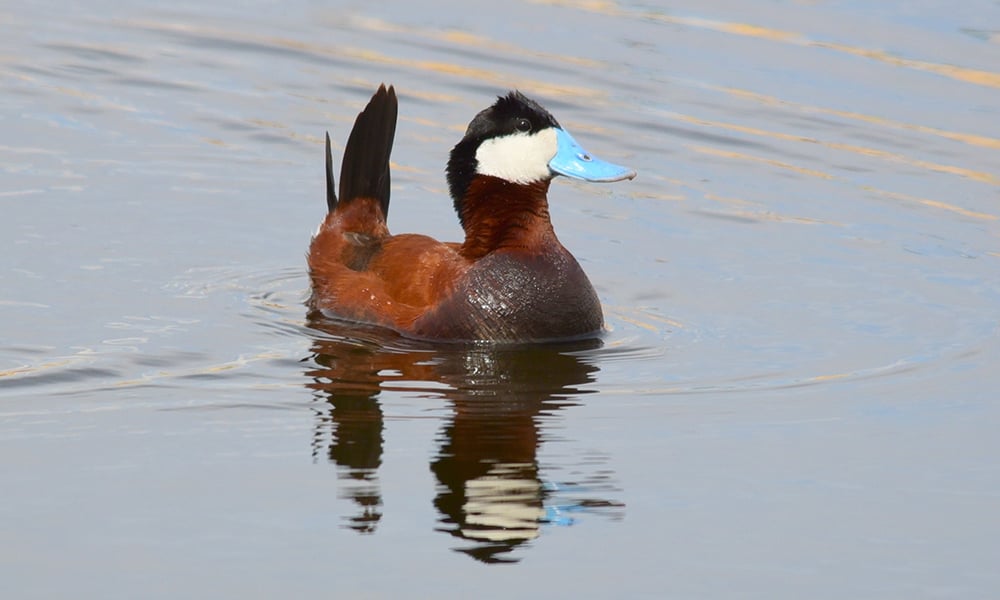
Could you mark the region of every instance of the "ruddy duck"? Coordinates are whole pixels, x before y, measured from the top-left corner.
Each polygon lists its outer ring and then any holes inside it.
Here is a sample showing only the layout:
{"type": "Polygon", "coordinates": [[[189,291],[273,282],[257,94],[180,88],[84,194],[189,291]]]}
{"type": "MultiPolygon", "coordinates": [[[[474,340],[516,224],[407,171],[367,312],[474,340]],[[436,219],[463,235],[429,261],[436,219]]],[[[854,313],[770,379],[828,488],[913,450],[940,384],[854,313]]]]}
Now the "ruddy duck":
{"type": "Polygon", "coordinates": [[[340,177],[339,196],[335,193],[330,138],[326,135],[326,173],[328,214],[311,241],[308,262],[313,287],[308,306],[329,316],[386,327],[408,337],[432,340],[518,342],[588,337],[600,333],[604,320],[596,291],[577,261],[558,240],[550,220],[547,193],[552,178],[558,175],[589,181],[608,182],[635,178],[635,171],[590,156],[543,107],[514,90],[475,116],[461,141],[452,149],[447,167],[447,179],[454,206],[465,233],[464,242],[444,243],[420,234],[390,235],[386,225],[390,193],[390,158],[398,111],[396,92],[382,84],[356,120],[345,148],[340,177]]]}

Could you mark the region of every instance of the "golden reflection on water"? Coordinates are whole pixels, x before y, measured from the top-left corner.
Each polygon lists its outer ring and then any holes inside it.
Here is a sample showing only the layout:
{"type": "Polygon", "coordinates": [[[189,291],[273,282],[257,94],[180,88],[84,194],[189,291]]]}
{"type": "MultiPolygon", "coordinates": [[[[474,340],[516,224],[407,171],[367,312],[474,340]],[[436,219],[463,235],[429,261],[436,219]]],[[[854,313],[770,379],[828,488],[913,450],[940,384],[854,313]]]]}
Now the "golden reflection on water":
{"type": "MultiPolygon", "coordinates": [[[[198,38],[208,38],[219,41],[290,50],[321,57],[353,60],[374,65],[390,65],[416,71],[422,71],[453,76],[465,80],[485,81],[504,87],[526,86],[538,93],[554,97],[568,97],[592,100],[606,97],[606,92],[590,87],[555,83],[540,79],[515,78],[493,69],[468,66],[453,62],[393,56],[368,48],[309,43],[286,37],[256,35],[229,29],[223,29],[200,25],[142,20],[131,20],[124,23],[132,28],[198,38]]],[[[446,41],[460,46],[471,43],[475,38],[459,36],[446,41]]],[[[372,80],[365,84],[373,88],[380,82],[372,80]]]]}
{"type": "MultiPolygon", "coordinates": [[[[417,72],[441,74],[467,81],[486,81],[500,89],[520,86],[546,98],[571,98],[576,101],[608,103],[608,91],[597,87],[512,76],[493,66],[473,66],[462,61],[463,51],[468,49],[591,69],[606,67],[599,62],[566,54],[541,51],[455,29],[414,28],[371,17],[352,16],[347,19],[352,29],[432,40],[437,44],[454,47],[455,60],[437,60],[407,56],[395,56],[370,48],[311,43],[288,37],[263,36],[234,29],[162,21],[132,20],[123,23],[129,27],[189,37],[284,50],[363,63],[359,70],[378,72],[378,65],[390,65],[417,72]],[[365,70],[364,63],[376,67],[365,70]]],[[[536,0],[541,3],[598,13],[622,19],[637,19],[701,29],[795,45],[815,47],[859,56],[900,68],[932,72],[964,82],[1000,88],[1000,73],[895,57],[879,50],[813,40],[805,34],[771,28],[763,25],[668,14],[655,10],[630,9],[609,1],[571,2],[564,0],[536,0]]],[[[1000,186],[1000,174],[933,160],[920,159],[884,149],[690,115],[653,110],[653,116],[693,124],[704,128],[796,143],[815,144],[833,150],[888,163],[903,164],[910,168],[965,178],[992,186],[1000,186]]],[[[823,114],[891,129],[901,129],[984,148],[1000,149],[1000,139],[972,133],[952,131],[855,112],[798,104],[757,92],[717,86],[707,83],[702,86],[759,104],[783,107],[804,114],[823,114]]],[[[776,159],[699,144],[688,150],[731,160],[751,162],[831,181],[840,178],[823,170],[776,159]]],[[[883,196],[984,220],[996,220],[995,214],[968,209],[943,200],[919,197],[865,185],[861,189],[883,196]]],[[[313,132],[296,132],[280,123],[258,120],[250,123],[292,139],[320,144],[323,137],[313,132]]],[[[459,97],[414,88],[403,93],[430,100],[455,103],[459,97]]],[[[404,108],[400,117],[439,131],[458,131],[462,128],[408,116],[404,108]]],[[[620,192],[638,198],[661,192],[637,189],[620,192]]],[[[790,216],[773,220],[788,222],[809,222],[808,218],[790,216]]],[[[595,131],[611,137],[621,133],[595,126],[595,131]]],[[[373,87],[377,81],[363,81],[355,75],[356,83],[373,87]]],[[[588,131],[588,124],[575,124],[577,131],[588,131]]],[[[69,94],[87,94],[78,90],[62,90],[69,94]]],[[[405,171],[408,166],[396,164],[394,168],[405,171]]],[[[218,139],[207,139],[208,143],[220,144],[218,139]]],[[[340,118],[340,109],[331,118],[340,118]]],[[[666,197],[675,200],[677,193],[666,197]]]]}
{"type": "Polygon", "coordinates": [[[935,136],[976,146],[996,149],[1000,149],[1000,139],[974,134],[949,131],[918,124],[901,122],[883,117],[791,102],[776,97],[747,90],[732,88],[713,88],[728,93],[734,96],[751,100],[760,104],[787,107],[800,112],[832,115],[850,120],[854,120],[896,129],[902,129],[935,136]]]}
{"type": "Polygon", "coordinates": [[[753,162],[757,162],[782,169],[789,170],[804,175],[828,180],[835,179],[833,175],[817,170],[798,166],[785,162],[744,153],[703,146],[689,146],[688,148],[695,152],[725,158],[753,162]]]}
{"type": "MultiPolygon", "coordinates": [[[[611,319],[627,323],[658,335],[662,335],[673,329],[682,329],[686,326],[681,322],[655,313],[641,307],[613,306],[601,304],[605,314],[611,319]]],[[[616,343],[608,343],[609,347],[613,347],[616,343]]],[[[619,345],[627,342],[620,340],[619,345]]]]}
{"type": "Polygon", "coordinates": [[[690,115],[686,115],[663,112],[661,116],[697,125],[746,134],[753,136],[820,145],[835,150],[848,152],[867,157],[905,164],[917,168],[956,175],[992,185],[1000,185],[1000,178],[993,174],[951,165],[940,164],[922,160],[909,158],[900,154],[873,148],[838,142],[826,141],[813,137],[767,130],[761,128],[704,119],[690,115]]]}
{"type": "Polygon", "coordinates": [[[917,203],[926,206],[940,209],[960,214],[964,216],[983,220],[992,221],[997,220],[999,217],[995,214],[973,211],[947,203],[940,201],[879,189],[871,187],[864,187],[863,189],[893,200],[900,200],[917,203]]]}
{"type": "Polygon", "coordinates": [[[897,67],[930,72],[968,83],[987,87],[1000,88],[1000,73],[952,65],[898,57],[881,50],[836,43],[813,40],[805,35],[752,24],[728,22],[698,17],[671,15],[655,10],[632,10],[621,7],[617,2],[605,1],[545,0],[531,0],[536,3],[562,6],[595,12],[610,16],[640,19],[715,31],[735,35],[762,39],[800,46],[816,47],[866,58],[897,67]]]}
{"type": "Polygon", "coordinates": [[[721,216],[739,219],[744,219],[750,222],[764,222],[787,223],[810,225],[823,224],[837,226],[843,225],[835,221],[823,220],[809,217],[797,216],[775,213],[759,203],[748,201],[740,198],[724,197],[710,193],[705,193],[704,198],[730,207],[721,216]]]}
{"type": "MultiPolygon", "coordinates": [[[[612,1],[531,0],[537,3],[593,12],[621,19],[633,19],[714,31],[736,36],[749,37],[791,45],[820,48],[873,60],[893,67],[932,73],[970,84],[994,88],[1000,87],[1000,73],[985,70],[899,57],[881,50],[810,39],[808,35],[755,24],[723,21],[699,17],[668,14],[661,10],[632,9],[612,1]]],[[[690,123],[707,128],[797,143],[818,144],[830,149],[928,171],[958,176],[992,186],[1000,186],[1000,174],[906,156],[897,152],[790,133],[779,132],[740,124],[707,119],[692,115],[661,112],[660,117],[690,123]]],[[[990,149],[1000,149],[1000,139],[972,133],[952,131],[855,112],[798,104],[775,97],[751,91],[715,86],[709,83],[701,85],[761,104],[786,107],[797,112],[830,115],[892,129],[902,129],[990,149]]],[[[940,200],[917,197],[864,185],[864,190],[898,200],[904,200],[978,219],[995,220],[997,215],[968,209],[940,200]]],[[[837,179],[828,173],[767,158],[702,146],[691,148],[697,152],[733,159],[760,163],[825,179],[837,179]]]]}
{"type": "MultiPolygon", "coordinates": [[[[766,130],[754,127],[708,120],[688,115],[662,113],[665,117],[710,128],[733,131],[753,136],[820,145],[835,150],[848,152],[867,157],[905,164],[915,168],[960,176],[991,185],[1000,185],[1000,177],[993,174],[951,165],[945,165],[923,160],[909,158],[900,154],[857,145],[821,140],[816,138],[766,130]]],[[[811,169],[776,160],[733,151],[703,146],[689,146],[690,150],[723,158],[763,164],[826,180],[836,180],[842,178],[815,169],[811,169]]],[[[990,221],[999,219],[995,214],[970,210],[945,201],[917,197],[870,186],[859,186],[863,190],[894,199],[913,202],[932,208],[944,210],[968,217],[990,221]]],[[[778,219],[793,222],[803,222],[798,218],[778,219]]]]}
{"type": "Polygon", "coordinates": [[[485,36],[454,29],[436,30],[397,25],[381,19],[356,17],[351,20],[351,24],[360,29],[383,33],[394,33],[414,37],[423,37],[459,46],[485,49],[503,56],[521,56],[539,60],[559,62],[582,67],[595,68],[606,66],[603,62],[582,57],[533,50],[514,44],[498,41],[485,36]]]}

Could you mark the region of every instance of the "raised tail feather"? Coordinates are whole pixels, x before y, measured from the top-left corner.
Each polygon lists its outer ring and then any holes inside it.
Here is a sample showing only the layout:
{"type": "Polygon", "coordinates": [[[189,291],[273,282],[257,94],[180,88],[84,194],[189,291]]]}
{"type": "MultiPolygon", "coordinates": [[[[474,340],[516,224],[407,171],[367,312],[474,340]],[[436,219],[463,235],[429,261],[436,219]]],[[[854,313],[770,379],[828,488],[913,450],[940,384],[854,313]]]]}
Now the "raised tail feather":
{"type": "Polygon", "coordinates": [[[398,101],[393,87],[382,84],[362,112],[358,115],[345,148],[341,168],[339,199],[334,191],[334,181],[329,133],[326,137],[326,174],[328,210],[332,211],[341,203],[348,204],[357,198],[367,197],[377,200],[382,208],[383,217],[387,216],[390,197],[390,167],[389,162],[398,114],[398,101]]]}

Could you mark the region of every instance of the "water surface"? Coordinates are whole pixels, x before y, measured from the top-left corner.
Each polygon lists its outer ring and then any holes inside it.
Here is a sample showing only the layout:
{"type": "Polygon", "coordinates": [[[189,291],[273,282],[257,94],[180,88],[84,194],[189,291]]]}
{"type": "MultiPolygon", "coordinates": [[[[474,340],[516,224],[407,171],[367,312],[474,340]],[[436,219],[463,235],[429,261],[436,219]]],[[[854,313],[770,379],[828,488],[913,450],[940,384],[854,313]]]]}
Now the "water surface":
{"type": "Polygon", "coordinates": [[[992,598],[1000,587],[993,557],[998,554],[1000,377],[1000,6],[995,2],[770,2],[518,2],[456,10],[452,3],[268,4],[38,3],[0,10],[0,126],[0,207],[0,462],[5,481],[0,513],[0,592],[5,597],[356,597],[443,596],[992,598]],[[590,151],[640,172],[636,181],[600,186],[557,180],[549,194],[556,231],[587,271],[604,304],[608,330],[598,342],[532,347],[433,346],[366,329],[307,319],[304,251],[325,210],[322,139],[328,129],[338,154],[357,112],[380,82],[393,83],[400,97],[389,228],[456,240],[460,234],[442,175],[447,154],[475,113],[515,86],[544,104],[590,151]]]}

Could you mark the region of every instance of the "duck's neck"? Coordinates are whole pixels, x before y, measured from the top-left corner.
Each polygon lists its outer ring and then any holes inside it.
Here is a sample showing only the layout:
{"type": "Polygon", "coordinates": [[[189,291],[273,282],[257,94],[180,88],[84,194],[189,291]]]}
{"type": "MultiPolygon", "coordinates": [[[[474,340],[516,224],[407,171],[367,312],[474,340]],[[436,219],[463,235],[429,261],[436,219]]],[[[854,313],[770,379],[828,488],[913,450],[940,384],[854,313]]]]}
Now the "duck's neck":
{"type": "Polygon", "coordinates": [[[551,224],[547,199],[549,180],[528,184],[517,184],[489,176],[477,176],[470,184],[460,208],[460,216],[465,233],[465,240],[461,248],[461,255],[473,260],[495,251],[505,249],[517,249],[533,253],[543,251],[558,242],[551,224]]]}

